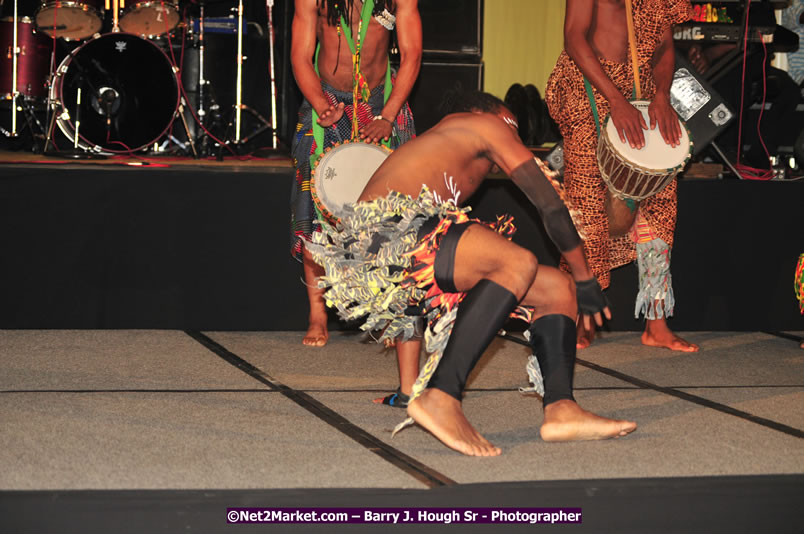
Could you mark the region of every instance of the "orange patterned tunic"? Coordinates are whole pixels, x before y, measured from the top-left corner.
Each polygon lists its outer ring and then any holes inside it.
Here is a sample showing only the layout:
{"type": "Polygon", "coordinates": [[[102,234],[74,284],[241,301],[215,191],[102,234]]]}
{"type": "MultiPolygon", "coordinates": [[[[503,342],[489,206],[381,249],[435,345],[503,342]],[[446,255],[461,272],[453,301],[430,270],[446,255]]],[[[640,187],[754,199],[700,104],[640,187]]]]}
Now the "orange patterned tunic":
{"type": "MultiPolygon", "coordinates": [[[[597,137],[595,121],[585,87],[582,73],[566,51],[562,51],[548,82],[545,98],[551,115],[559,126],[564,139],[565,181],[566,192],[579,211],[587,234],[584,245],[590,267],[604,289],[610,284],[610,270],[635,260],[636,256],[634,241],[629,234],[613,238],[609,236],[609,228],[605,205],[607,188],[601,177],[596,157],[597,137]]],[[[651,63],[652,57],[668,27],[690,19],[693,15],[690,0],[632,0],[642,95],[643,99],[652,99],[656,90],[651,63]]],[[[664,190],[641,203],[639,209],[655,234],[672,247],[676,215],[676,180],[672,181],[664,190]]],[[[601,65],[609,77],[624,95],[633,97],[633,73],[629,63],[619,63],[599,58],[601,65]]],[[[595,87],[594,94],[599,116],[602,122],[609,113],[609,103],[595,87]]]]}

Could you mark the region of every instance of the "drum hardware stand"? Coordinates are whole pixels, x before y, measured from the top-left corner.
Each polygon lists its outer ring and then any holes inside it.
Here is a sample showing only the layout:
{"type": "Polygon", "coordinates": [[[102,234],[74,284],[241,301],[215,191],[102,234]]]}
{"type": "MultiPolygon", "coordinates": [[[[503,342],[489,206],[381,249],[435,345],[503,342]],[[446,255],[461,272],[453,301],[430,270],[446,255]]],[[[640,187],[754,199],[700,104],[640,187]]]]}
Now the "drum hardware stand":
{"type": "Polygon", "coordinates": [[[108,11],[112,8],[112,29],[111,31],[115,33],[120,32],[119,23],[119,10],[125,9],[125,0],[105,0],[105,10],[108,11]]]}
{"type": "Polygon", "coordinates": [[[184,114],[184,110],[185,100],[183,95],[180,99],[179,106],[177,112],[182,121],[184,127],[188,142],[192,151],[193,157],[195,159],[199,159],[199,155],[196,148],[195,143],[190,131],[186,118],[184,114]]]}
{"type": "MultiPolygon", "coordinates": [[[[66,150],[57,150],[52,152],[48,152],[48,146],[51,141],[57,117],[56,108],[60,103],[56,101],[51,101],[50,106],[53,107],[44,148],[43,155],[51,157],[77,159],[106,159],[107,156],[83,148],[79,146],[81,114],[82,88],[84,84],[84,77],[79,75],[79,81],[76,96],[76,104],[75,131],[73,137],[73,148],[66,150]]],[[[76,61],[76,65],[80,74],[84,72],[80,66],[76,61]]],[[[70,115],[66,109],[61,113],[70,115]]],[[[94,88],[90,87],[93,93],[97,94],[94,88]]]]}
{"type": "Polygon", "coordinates": [[[253,137],[270,127],[271,123],[255,111],[242,103],[242,68],[244,59],[247,59],[243,55],[243,0],[238,0],[237,16],[238,20],[237,29],[238,36],[237,47],[236,101],[223,141],[220,145],[216,159],[222,162],[224,146],[230,144],[228,137],[233,127],[234,130],[234,138],[232,144],[241,146],[253,137]],[[242,111],[247,111],[257,118],[263,125],[256,130],[245,139],[241,139],[241,127],[242,111]]]}

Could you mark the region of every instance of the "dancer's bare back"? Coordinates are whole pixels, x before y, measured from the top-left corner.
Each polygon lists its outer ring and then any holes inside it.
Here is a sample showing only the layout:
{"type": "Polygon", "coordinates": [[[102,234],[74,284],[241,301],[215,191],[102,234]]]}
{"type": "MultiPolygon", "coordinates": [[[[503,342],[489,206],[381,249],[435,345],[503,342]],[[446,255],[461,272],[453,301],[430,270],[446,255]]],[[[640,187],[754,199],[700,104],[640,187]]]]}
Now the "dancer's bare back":
{"type": "Polygon", "coordinates": [[[366,186],[359,200],[363,201],[386,196],[391,190],[414,196],[418,195],[424,183],[445,200],[454,197],[448,181],[451,177],[454,190],[461,192],[457,203],[464,203],[481,184],[495,165],[507,174],[523,163],[533,158],[533,154],[521,142],[511,122],[514,118],[505,110],[499,114],[473,112],[450,114],[428,131],[398,148],[392,158],[388,158],[375,173],[366,186]]]}

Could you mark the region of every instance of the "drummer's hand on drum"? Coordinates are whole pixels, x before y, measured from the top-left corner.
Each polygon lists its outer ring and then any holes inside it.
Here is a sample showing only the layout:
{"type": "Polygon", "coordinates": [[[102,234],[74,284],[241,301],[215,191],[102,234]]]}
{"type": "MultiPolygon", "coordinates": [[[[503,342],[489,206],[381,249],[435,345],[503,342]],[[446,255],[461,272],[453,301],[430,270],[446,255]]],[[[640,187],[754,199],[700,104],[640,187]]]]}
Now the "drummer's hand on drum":
{"type": "Polygon", "coordinates": [[[681,127],[675,111],[671,106],[669,96],[661,94],[657,94],[649,106],[648,113],[650,120],[650,128],[654,129],[658,123],[660,132],[666,144],[674,147],[680,144],[681,134],[681,127]]]}
{"type": "Polygon", "coordinates": [[[379,115],[374,120],[364,126],[360,131],[360,138],[368,142],[378,143],[382,139],[387,141],[390,137],[393,131],[393,125],[391,121],[379,115]]]}
{"type": "Polygon", "coordinates": [[[576,295],[579,314],[583,316],[584,325],[587,330],[591,330],[591,323],[592,317],[598,326],[603,326],[603,315],[607,319],[611,319],[611,314],[608,300],[595,277],[586,280],[576,281],[576,295]]]}
{"type": "Polygon", "coordinates": [[[633,149],[641,149],[645,144],[645,139],[642,130],[647,130],[648,128],[642,113],[627,100],[623,98],[611,101],[611,119],[619,135],[621,142],[628,143],[633,149]]]}
{"type": "Polygon", "coordinates": [[[327,109],[319,114],[317,122],[321,127],[329,127],[335,123],[343,116],[345,104],[343,102],[339,102],[336,106],[332,105],[327,109]]]}

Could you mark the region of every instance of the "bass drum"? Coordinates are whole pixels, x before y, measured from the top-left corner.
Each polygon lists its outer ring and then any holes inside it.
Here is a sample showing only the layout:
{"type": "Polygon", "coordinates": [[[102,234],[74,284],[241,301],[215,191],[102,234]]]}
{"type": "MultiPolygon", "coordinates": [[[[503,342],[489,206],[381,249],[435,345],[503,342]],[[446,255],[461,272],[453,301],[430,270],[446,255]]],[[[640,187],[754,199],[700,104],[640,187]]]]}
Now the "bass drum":
{"type": "Polygon", "coordinates": [[[74,139],[78,122],[79,146],[99,152],[127,153],[142,150],[161,138],[171,127],[179,106],[179,88],[172,65],[164,52],[152,43],[138,36],[122,33],[112,33],[103,35],[82,45],[61,63],[51,88],[52,99],[60,104],[62,110],[58,118],[58,126],[68,138],[74,139]],[[81,96],[78,104],[79,87],[81,96]]]}

